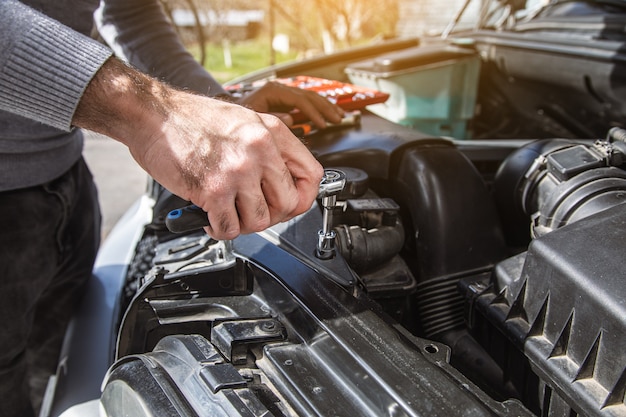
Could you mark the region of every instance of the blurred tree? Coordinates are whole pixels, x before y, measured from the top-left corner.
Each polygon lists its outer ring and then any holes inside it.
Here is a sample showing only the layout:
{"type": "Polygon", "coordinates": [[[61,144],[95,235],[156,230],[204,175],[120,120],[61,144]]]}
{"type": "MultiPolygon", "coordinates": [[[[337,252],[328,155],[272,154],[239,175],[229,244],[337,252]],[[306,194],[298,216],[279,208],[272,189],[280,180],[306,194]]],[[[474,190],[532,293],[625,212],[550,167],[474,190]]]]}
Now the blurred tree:
{"type": "MultiPolygon", "coordinates": [[[[193,14],[195,22],[191,37],[195,37],[195,42],[203,44],[207,42],[221,42],[228,33],[219,33],[219,28],[211,27],[205,16],[209,13],[219,16],[231,10],[244,10],[261,9],[265,10],[263,34],[269,37],[269,45],[272,41],[271,36],[278,33],[288,35],[292,47],[304,53],[310,51],[327,52],[348,47],[377,38],[395,37],[397,23],[399,18],[398,5],[399,0],[316,0],[305,2],[298,0],[160,0],[170,16],[175,9],[185,9],[193,14]]],[[[190,34],[186,33],[182,35],[186,42],[193,42],[190,38],[190,34]]]]}
{"type": "Polygon", "coordinates": [[[368,0],[347,0],[340,2],[329,0],[316,0],[320,13],[320,19],[325,29],[340,47],[349,47],[359,40],[368,39],[374,36],[388,36],[393,33],[398,18],[397,1],[393,0],[380,0],[376,2],[368,0]]]}
{"type": "MultiPolygon", "coordinates": [[[[200,46],[200,55],[199,59],[200,64],[204,66],[206,59],[205,49],[206,43],[206,38],[204,30],[204,26],[197,7],[194,0],[160,0],[162,6],[170,21],[174,22],[173,12],[176,8],[190,11],[193,17],[194,22],[192,27],[195,35],[195,39],[200,46]]],[[[184,43],[189,43],[188,37],[175,23],[174,26],[184,43]]]]}
{"type": "Polygon", "coordinates": [[[280,18],[289,23],[291,27],[283,27],[294,40],[294,43],[299,44],[305,49],[318,49],[323,46],[326,52],[337,49],[343,49],[364,41],[368,41],[375,37],[386,38],[395,37],[395,29],[399,18],[398,7],[398,0],[346,0],[342,1],[328,0],[314,0],[310,2],[303,2],[296,0],[284,0],[279,3],[278,11],[280,18]]]}

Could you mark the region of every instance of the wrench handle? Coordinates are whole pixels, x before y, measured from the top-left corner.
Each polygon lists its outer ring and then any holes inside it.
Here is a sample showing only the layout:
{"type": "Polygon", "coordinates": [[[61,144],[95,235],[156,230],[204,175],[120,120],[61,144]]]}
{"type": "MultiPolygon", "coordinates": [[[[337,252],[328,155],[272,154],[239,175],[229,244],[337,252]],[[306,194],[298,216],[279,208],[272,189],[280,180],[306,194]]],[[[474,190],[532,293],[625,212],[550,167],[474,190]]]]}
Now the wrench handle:
{"type": "MultiPolygon", "coordinates": [[[[199,229],[210,225],[206,212],[201,208],[195,205],[189,205],[169,212],[165,220],[166,227],[173,233],[181,233],[199,229]]],[[[346,181],[346,176],[342,171],[330,169],[326,169],[324,176],[320,182],[318,198],[325,199],[331,201],[332,196],[333,207],[336,196],[344,188],[346,181]]],[[[328,220],[325,220],[325,225],[324,230],[328,229],[328,220]]]]}
{"type": "Polygon", "coordinates": [[[173,210],[169,212],[165,220],[166,227],[173,233],[181,233],[199,229],[210,225],[206,212],[201,208],[195,205],[191,205],[173,210]]]}

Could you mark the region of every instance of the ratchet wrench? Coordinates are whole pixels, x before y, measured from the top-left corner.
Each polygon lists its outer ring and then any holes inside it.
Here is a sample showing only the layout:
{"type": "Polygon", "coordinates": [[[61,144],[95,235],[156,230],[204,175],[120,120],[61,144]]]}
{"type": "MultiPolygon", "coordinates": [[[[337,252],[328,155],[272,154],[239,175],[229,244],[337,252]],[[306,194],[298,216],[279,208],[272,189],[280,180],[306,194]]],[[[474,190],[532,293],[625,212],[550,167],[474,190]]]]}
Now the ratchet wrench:
{"type": "MultiPolygon", "coordinates": [[[[201,208],[195,205],[189,205],[169,212],[165,220],[166,227],[173,233],[182,233],[203,228],[210,225],[206,212],[201,208]]],[[[324,175],[319,186],[318,199],[326,200],[331,199],[342,191],[346,182],[346,175],[341,171],[333,169],[324,169],[324,175]]],[[[324,221],[326,223],[330,221],[326,213],[324,221]]],[[[329,226],[325,225],[324,229],[327,230],[329,226]]]]}

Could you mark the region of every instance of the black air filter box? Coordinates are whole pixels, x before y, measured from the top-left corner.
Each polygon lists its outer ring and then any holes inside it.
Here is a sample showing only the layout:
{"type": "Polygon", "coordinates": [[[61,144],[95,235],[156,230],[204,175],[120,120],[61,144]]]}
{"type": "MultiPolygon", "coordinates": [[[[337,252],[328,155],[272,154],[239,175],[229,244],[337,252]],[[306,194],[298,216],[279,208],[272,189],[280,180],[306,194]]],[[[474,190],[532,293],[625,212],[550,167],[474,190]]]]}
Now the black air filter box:
{"type": "MultiPolygon", "coordinates": [[[[463,284],[471,306],[469,317],[477,338],[500,358],[503,368],[510,368],[512,354],[507,358],[502,353],[502,345],[493,346],[499,336],[493,334],[494,326],[520,352],[529,360],[530,367],[540,380],[536,386],[543,388],[538,399],[525,399],[527,403],[534,403],[543,408],[544,415],[559,415],[553,407],[559,408],[559,414],[569,403],[577,415],[594,416],[626,415],[624,400],[626,389],[626,278],[624,272],[624,262],[626,251],[626,204],[621,204],[552,232],[533,241],[526,252],[500,263],[495,269],[489,282],[468,279],[463,284]]],[[[517,387],[522,392],[529,392],[528,387],[517,387]]],[[[528,378],[510,377],[524,381],[528,385],[528,378]]]]}

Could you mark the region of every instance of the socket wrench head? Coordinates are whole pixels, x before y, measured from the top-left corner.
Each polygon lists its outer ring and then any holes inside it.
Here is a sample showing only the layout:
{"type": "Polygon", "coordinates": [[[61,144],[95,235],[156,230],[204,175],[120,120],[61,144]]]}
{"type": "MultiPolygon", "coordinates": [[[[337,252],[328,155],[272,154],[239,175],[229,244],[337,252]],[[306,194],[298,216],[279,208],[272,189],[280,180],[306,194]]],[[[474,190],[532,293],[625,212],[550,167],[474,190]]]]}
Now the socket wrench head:
{"type": "Polygon", "coordinates": [[[346,177],[345,173],[339,170],[331,169],[324,169],[324,176],[320,182],[318,197],[321,201],[321,205],[323,210],[322,229],[318,233],[318,238],[316,256],[320,259],[326,260],[331,259],[335,256],[335,239],[336,235],[332,228],[332,212],[335,206],[337,195],[344,189],[346,182],[346,177]]]}
{"type": "Polygon", "coordinates": [[[345,173],[339,170],[333,169],[325,169],[323,178],[320,182],[319,188],[318,199],[336,195],[340,193],[344,188],[346,183],[346,177],[345,173]]]}

